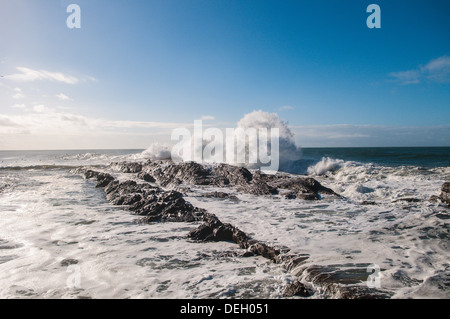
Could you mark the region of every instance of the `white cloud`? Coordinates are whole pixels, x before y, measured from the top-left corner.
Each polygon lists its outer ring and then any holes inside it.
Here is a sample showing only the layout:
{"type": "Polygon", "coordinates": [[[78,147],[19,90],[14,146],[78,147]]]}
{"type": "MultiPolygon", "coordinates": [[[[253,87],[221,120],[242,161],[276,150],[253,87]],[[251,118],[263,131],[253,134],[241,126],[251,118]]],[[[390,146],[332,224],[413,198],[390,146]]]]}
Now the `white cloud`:
{"type": "Polygon", "coordinates": [[[59,94],[55,96],[57,97],[57,98],[62,101],[67,101],[72,99],[70,98],[66,95],[62,93],[59,94]]]}
{"type": "Polygon", "coordinates": [[[211,120],[215,120],[215,117],[213,116],[207,115],[205,115],[201,117],[201,120],[205,120],[206,121],[211,120]]]}
{"type": "Polygon", "coordinates": [[[0,149],[65,149],[70,148],[74,149],[89,148],[144,148],[157,140],[166,139],[170,140],[171,133],[174,128],[183,127],[190,128],[194,125],[190,123],[156,122],[113,120],[87,117],[82,115],[72,113],[40,104],[33,106],[31,112],[11,115],[0,114],[0,149]]]}
{"type": "Polygon", "coordinates": [[[45,70],[36,70],[28,68],[22,67],[17,67],[17,70],[21,72],[19,73],[4,76],[5,79],[11,80],[19,82],[28,82],[40,80],[46,80],[66,83],[67,84],[75,84],[80,81],[75,77],[71,76],[58,72],[53,72],[45,70]]]}
{"type": "Polygon", "coordinates": [[[389,74],[389,76],[395,78],[395,81],[405,85],[410,84],[415,84],[420,83],[420,79],[421,75],[419,71],[415,70],[408,70],[410,71],[393,72],[389,74]]]}
{"type": "Polygon", "coordinates": [[[397,126],[375,125],[355,125],[341,124],[339,125],[308,125],[291,127],[295,134],[297,144],[303,147],[359,147],[408,146],[449,146],[450,136],[450,125],[426,126],[397,126]]]}
{"type": "Polygon", "coordinates": [[[390,73],[389,76],[393,78],[397,82],[404,85],[413,84],[417,84],[425,80],[436,82],[444,83],[445,82],[450,83],[450,57],[446,56],[442,56],[429,62],[424,66],[420,66],[415,69],[405,71],[395,72],[390,73]]]}
{"type": "Polygon", "coordinates": [[[24,104],[15,104],[10,107],[14,108],[25,109],[26,107],[26,105],[24,104]]]}
{"type": "Polygon", "coordinates": [[[294,108],[293,106],[285,105],[287,106],[283,106],[279,108],[279,111],[288,110],[293,110],[294,108]]]}
{"type": "Polygon", "coordinates": [[[12,96],[14,99],[21,99],[25,98],[25,95],[22,93],[19,92],[15,94],[12,96]]]}
{"type": "Polygon", "coordinates": [[[17,123],[12,120],[12,119],[5,115],[0,114],[0,127],[20,127],[20,124],[17,123]]]}
{"type": "Polygon", "coordinates": [[[35,105],[33,108],[34,111],[40,113],[45,113],[52,112],[50,111],[52,110],[47,107],[43,105],[35,105]]]}
{"type": "Polygon", "coordinates": [[[429,79],[438,82],[450,82],[450,57],[444,56],[431,61],[421,69],[424,75],[429,79]]]}

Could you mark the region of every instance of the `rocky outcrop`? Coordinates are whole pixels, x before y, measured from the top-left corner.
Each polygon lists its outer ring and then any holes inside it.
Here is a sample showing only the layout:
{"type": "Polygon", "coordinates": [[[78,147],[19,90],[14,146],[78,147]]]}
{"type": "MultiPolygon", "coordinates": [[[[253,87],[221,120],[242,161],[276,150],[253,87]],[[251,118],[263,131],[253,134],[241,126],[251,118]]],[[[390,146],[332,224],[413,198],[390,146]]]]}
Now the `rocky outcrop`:
{"type": "Polygon", "coordinates": [[[272,180],[269,184],[279,189],[289,190],[289,192],[286,196],[287,198],[292,199],[317,200],[321,198],[320,194],[325,194],[332,195],[340,197],[341,196],[329,188],[323,186],[316,180],[312,178],[296,177],[290,177],[288,178],[283,178],[272,180]]]}
{"type": "Polygon", "coordinates": [[[441,188],[441,193],[439,197],[441,201],[445,202],[446,204],[450,205],[450,182],[447,182],[443,184],[441,188]]]}
{"type": "Polygon", "coordinates": [[[239,192],[256,195],[275,195],[284,190],[286,198],[292,199],[313,200],[317,200],[321,199],[321,194],[340,196],[332,190],[322,185],[316,180],[312,178],[302,177],[294,177],[283,174],[271,175],[266,175],[257,171],[253,173],[246,168],[225,164],[221,164],[205,166],[197,163],[191,162],[175,163],[169,160],[164,161],[149,161],[143,164],[135,163],[115,163],[113,167],[121,172],[138,172],[137,177],[146,181],[155,183],[164,188],[175,188],[182,184],[205,186],[232,187],[236,188],[239,192]]]}
{"type": "Polygon", "coordinates": [[[296,296],[303,297],[311,297],[314,293],[312,289],[307,287],[306,285],[301,282],[297,280],[287,285],[283,291],[283,296],[286,297],[292,297],[296,296]]]}
{"type": "Polygon", "coordinates": [[[190,222],[200,220],[205,211],[195,207],[185,200],[180,192],[172,191],[167,191],[146,183],[141,184],[131,180],[121,182],[115,179],[112,175],[87,169],[82,172],[86,179],[91,179],[95,178],[97,181],[97,187],[103,187],[105,191],[107,200],[116,205],[126,205],[129,210],[142,217],[140,221],[146,223],[166,221],[175,222],[190,222]]]}
{"type": "Polygon", "coordinates": [[[234,195],[232,195],[228,193],[216,191],[214,192],[205,193],[201,195],[196,195],[199,197],[211,198],[220,199],[229,199],[234,201],[238,201],[239,199],[234,195]]]}
{"type": "Polygon", "coordinates": [[[142,164],[137,162],[115,162],[117,163],[112,163],[111,162],[110,167],[120,171],[124,173],[137,173],[141,172],[142,168],[142,164]]]}
{"type": "MultiPolygon", "coordinates": [[[[310,297],[318,289],[326,296],[333,298],[389,298],[390,294],[380,290],[367,288],[362,282],[367,279],[367,265],[336,265],[326,266],[306,265],[310,256],[303,254],[289,254],[289,249],[280,249],[249,237],[246,233],[231,224],[221,222],[217,216],[197,207],[186,201],[182,193],[174,189],[181,184],[211,186],[234,187],[237,191],[258,195],[270,195],[283,191],[293,198],[320,200],[322,194],[340,196],[312,178],[286,176],[282,174],[270,176],[257,172],[253,173],[244,168],[222,164],[208,167],[195,163],[183,163],[177,164],[170,161],[145,162],[140,166],[135,163],[116,163],[114,167],[122,173],[136,173],[140,181],[132,180],[120,181],[110,174],[82,168],[78,171],[87,179],[95,179],[98,187],[104,188],[107,200],[116,205],[123,205],[144,223],[167,222],[195,222],[200,224],[186,235],[189,240],[200,242],[218,242],[223,241],[236,243],[244,252],[241,257],[261,256],[283,267],[299,278],[285,287],[283,295],[287,297],[310,297]]],[[[202,195],[211,198],[238,199],[227,193],[214,191],[202,195]]],[[[442,190],[447,193],[447,186],[442,190]]]]}

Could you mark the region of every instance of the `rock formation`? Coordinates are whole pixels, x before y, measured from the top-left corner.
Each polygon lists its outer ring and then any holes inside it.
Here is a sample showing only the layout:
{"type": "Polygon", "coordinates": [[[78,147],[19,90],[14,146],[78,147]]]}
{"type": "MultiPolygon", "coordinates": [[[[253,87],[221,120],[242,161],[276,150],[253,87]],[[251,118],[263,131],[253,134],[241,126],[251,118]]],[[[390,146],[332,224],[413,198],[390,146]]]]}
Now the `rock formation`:
{"type": "MultiPolygon", "coordinates": [[[[213,241],[221,241],[234,242],[242,249],[246,250],[242,257],[261,256],[295,274],[299,279],[285,287],[284,296],[289,297],[297,296],[308,297],[314,294],[314,290],[302,282],[311,282],[329,297],[352,298],[389,298],[389,293],[375,289],[370,289],[361,283],[361,279],[368,278],[363,265],[356,265],[348,271],[348,265],[303,267],[309,256],[304,254],[289,254],[289,248],[283,251],[252,238],[236,227],[228,223],[224,223],[215,215],[193,205],[184,199],[183,193],[177,190],[181,184],[234,188],[239,192],[262,196],[268,196],[282,192],[287,193],[286,197],[297,200],[320,200],[323,194],[340,197],[340,195],[311,178],[283,174],[275,175],[265,175],[258,172],[253,173],[245,168],[224,164],[205,166],[195,163],[174,163],[170,161],[150,161],[143,163],[114,163],[110,167],[122,173],[134,173],[136,178],[120,182],[110,174],[85,168],[76,171],[88,179],[95,179],[98,187],[104,188],[107,200],[116,205],[123,205],[134,214],[140,217],[139,221],[144,223],[169,222],[196,222],[201,224],[186,235],[189,240],[204,242],[213,241]]],[[[202,195],[214,198],[239,200],[238,198],[227,193],[214,191],[202,195]]],[[[448,185],[441,190],[448,196],[448,185]]]]}

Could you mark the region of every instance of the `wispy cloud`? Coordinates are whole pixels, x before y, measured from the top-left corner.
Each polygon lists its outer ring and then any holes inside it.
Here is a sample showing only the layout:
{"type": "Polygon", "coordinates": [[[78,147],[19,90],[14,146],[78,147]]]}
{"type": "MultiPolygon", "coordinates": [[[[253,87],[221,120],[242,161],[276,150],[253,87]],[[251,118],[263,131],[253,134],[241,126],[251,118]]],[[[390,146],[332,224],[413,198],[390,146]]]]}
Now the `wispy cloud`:
{"type": "Polygon", "coordinates": [[[173,129],[181,127],[191,128],[194,124],[190,123],[160,122],[116,120],[90,117],[47,106],[43,104],[39,104],[23,109],[21,114],[0,114],[0,149],[41,149],[94,148],[144,148],[156,141],[169,141],[173,129]]]}
{"type": "Polygon", "coordinates": [[[62,93],[59,94],[55,96],[61,101],[67,101],[72,99],[66,95],[62,93]]]}
{"type": "Polygon", "coordinates": [[[19,92],[15,94],[12,96],[14,99],[21,99],[25,98],[25,95],[22,93],[19,92]]]}
{"type": "Polygon", "coordinates": [[[294,108],[293,106],[285,105],[287,106],[283,106],[278,109],[280,111],[289,110],[293,110],[294,108]]]}
{"type": "Polygon", "coordinates": [[[26,105],[24,104],[15,104],[11,106],[12,108],[25,109],[26,107],[26,105]]]}
{"type": "Polygon", "coordinates": [[[207,121],[210,120],[215,120],[215,117],[213,116],[207,115],[205,115],[201,117],[201,120],[207,121]]]}
{"type": "MultiPolygon", "coordinates": [[[[143,130],[163,130],[170,133],[172,129],[180,127],[191,127],[192,123],[155,122],[145,121],[110,120],[98,118],[92,118],[77,114],[70,113],[48,107],[42,104],[32,106],[26,114],[16,115],[12,115],[0,114],[3,123],[14,123],[16,127],[25,128],[31,132],[38,134],[43,132],[51,134],[78,134],[82,136],[89,134],[107,131],[125,131],[129,132],[143,130]]],[[[16,104],[12,107],[21,108],[25,108],[25,105],[16,104]]],[[[0,126],[0,135],[2,133],[0,126]]]]}
{"type": "Polygon", "coordinates": [[[337,124],[335,125],[314,125],[296,126],[292,127],[298,145],[305,147],[347,147],[364,146],[368,147],[391,146],[449,146],[450,136],[450,125],[422,126],[398,126],[376,125],[361,125],[337,124]]]}
{"type": "Polygon", "coordinates": [[[18,82],[27,82],[47,80],[50,81],[62,82],[68,84],[75,84],[79,82],[79,79],[73,76],[71,76],[58,72],[53,72],[45,70],[36,70],[24,67],[17,67],[17,69],[20,73],[13,74],[4,76],[4,79],[10,80],[18,82]]]}
{"type": "Polygon", "coordinates": [[[450,57],[446,56],[443,56],[436,59],[432,60],[423,66],[419,66],[415,69],[405,71],[395,72],[390,73],[389,76],[394,79],[394,81],[403,85],[416,84],[420,83],[425,80],[441,83],[450,83],[450,57]]]}

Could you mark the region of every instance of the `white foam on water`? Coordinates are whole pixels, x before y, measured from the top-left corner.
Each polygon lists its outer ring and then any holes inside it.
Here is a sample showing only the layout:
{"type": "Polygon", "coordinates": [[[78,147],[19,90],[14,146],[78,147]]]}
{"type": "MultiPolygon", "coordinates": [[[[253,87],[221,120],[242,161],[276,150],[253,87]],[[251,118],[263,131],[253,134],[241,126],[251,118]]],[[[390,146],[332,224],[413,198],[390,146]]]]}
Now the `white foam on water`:
{"type": "MultiPolygon", "coordinates": [[[[277,298],[282,296],[282,289],[286,283],[294,279],[293,274],[261,257],[242,258],[238,256],[242,251],[234,243],[197,243],[187,240],[186,234],[199,223],[161,223],[150,225],[137,224],[128,210],[108,204],[103,189],[96,189],[94,183],[72,174],[65,168],[37,168],[22,170],[0,170],[1,185],[5,185],[0,192],[0,298],[210,298],[277,298]],[[68,287],[70,259],[76,260],[80,271],[80,287],[68,287]]],[[[382,268],[381,286],[394,292],[394,298],[425,297],[448,298],[449,251],[448,232],[448,208],[428,199],[433,195],[439,195],[442,182],[450,180],[450,168],[421,169],[417,167],[388,167],[329,159],[325,159],[311,169],[316,179],[345,197],[341,199],[324,195],[321,201],[288,200],[282,196],[256,196],[238,193],[235,189],[224,188],[215,190],[232,192],[240,201],[210,199],[198,196],[212,189],[189,185],[191,192],[187,198],[192,204],[215,214],[225,223],[231,223],[254,238],[279,248],[288,248],[292,254],[309,254],[304,266],[354,263],[377,264],[382,268]],[[374,205],[360,205],[363,201],[376,203],[374,205]],[[402,201],[406,198],[413,198],[419,201],[402,201]]],[[[72,164],[98,163],[105,167],[113,160],[137,160],[136,154],[99,156],[92,155],[72,155],[68,160],[72,164]]],[[[57,165],[67,160],[59,158],[57,165]]],[[[319,293],[313,298],[322,298],[319,293]]]]}
{"type": "Polygon", "coordinates": [[[7,298],[155,298],[262,297],[281,297],[281,288],[289,276],[262,257],[242,258],[237,255],[243,252],[233,243],[195,243],[187,240],[186,234],[199,224],[185,223],[135,224],[133,215],[119,207],[113,207],[105,201],[103,189],[95,189],[95,184],[60,170],[57,174],[37,172],[17,187],[17,191],[5,194],[0,199],[0,219],[1,239],[16,248],[0,250],[0,260],[9,260],[0,264],[0,298],[7,298]],[[77,260],[75,267],[79,267],[80,287],[68,287],[68,281],[73,275],[66,260],[77,260]]]}

